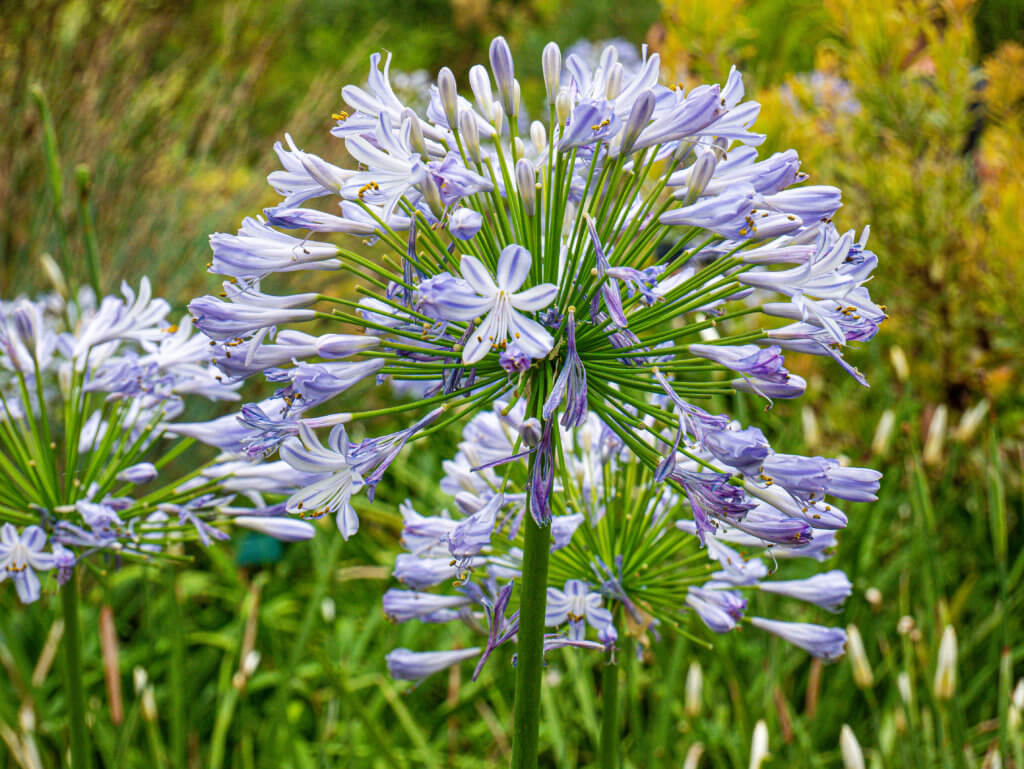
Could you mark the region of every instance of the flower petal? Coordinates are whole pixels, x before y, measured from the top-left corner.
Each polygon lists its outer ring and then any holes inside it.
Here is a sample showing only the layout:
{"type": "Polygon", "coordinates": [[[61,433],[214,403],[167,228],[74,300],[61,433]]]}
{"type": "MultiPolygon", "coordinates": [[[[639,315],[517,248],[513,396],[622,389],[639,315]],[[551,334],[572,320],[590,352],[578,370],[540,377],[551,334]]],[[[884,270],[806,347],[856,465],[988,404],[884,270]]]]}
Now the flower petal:
{"type": "Polygon", "coordinates": [[[504,248],[499,257],[497,272],[497,281],[499,287],[509,293],[515,293],[523,283],[528,275],[532,264],[532,259],[529,251],[520,245],[512,244],[504,248]]]}
{"type": "Polygon", "coordinates": [[[476,292],[482,296],[489,298],[497,294],[498,289],[485,266],[475,257],[471,255],[462,255],[460,266],[462,276],[476,292]]]}
{"type": "Polygon", "coordinates": [[[514,294],[510,297],[512,305],[515,309],[523,311],[538,311],[545,308],[553,302],[557,294],[557,286],[550,283],[544,283],[514,294]]]}
{"type": "Polygon", "coordinates": [[[549,353],[553,346],[553,339],[551,335],[545,328],[535,321],[511,309],[509,321],[509,329],[514,339],[525,353],[532,358],[541,358],[549,353]]]}

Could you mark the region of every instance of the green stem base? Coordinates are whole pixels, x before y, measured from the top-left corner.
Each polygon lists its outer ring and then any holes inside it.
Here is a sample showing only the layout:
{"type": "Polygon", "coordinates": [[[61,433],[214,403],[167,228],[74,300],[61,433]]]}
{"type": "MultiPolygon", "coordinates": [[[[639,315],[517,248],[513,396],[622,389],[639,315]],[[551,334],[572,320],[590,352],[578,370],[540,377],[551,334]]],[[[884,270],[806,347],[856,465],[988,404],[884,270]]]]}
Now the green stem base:
{"type": "Polygon", "coordinates": [[[548,566],[551,534],[549,525],[539,527],[528,513],[526,517],[520,608],[520,624],[517,646],[517,660],[514,714],[514,739],[511,769],[537,769],[542,673],[544,664],[543,655],[544,625],[546,607],[548,566]]]}
{"type": "Polygon", "coordinates": [[[75,769],[90,769],[91,759],[88,734],[85,719],[86,712],[81,659],[81,629],[79,613],[79,599],[77,579],[71,578],[60,590],[65,627],[63,640],[65,689],[67,693],[71,736],[71,766],[75,769]]]}

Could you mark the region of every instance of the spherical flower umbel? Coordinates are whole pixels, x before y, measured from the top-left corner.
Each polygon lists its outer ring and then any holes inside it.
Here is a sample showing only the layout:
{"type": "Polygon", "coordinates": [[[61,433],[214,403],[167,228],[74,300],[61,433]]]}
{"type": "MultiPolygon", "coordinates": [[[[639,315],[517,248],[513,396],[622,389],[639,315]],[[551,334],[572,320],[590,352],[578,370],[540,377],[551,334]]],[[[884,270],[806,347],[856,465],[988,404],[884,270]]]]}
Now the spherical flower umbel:
{"type": "MultiPolygon", "coordinates": [[[[370,494],[402,447],[461,420],[472,430],[442,483],[463,517],[411,515],[395,576],[417,591],[455,580],[466,603],[388,599],[397,618],[450,616],[482,611],[490,629],[480,665],[500,643],[526,635],[539,645],[547,598],[571,630],[548,638],[545,647],[614,645],[624,611],[638,628],[677,622],[682,614],[695,614],[718,631],[744,621],[747,592],[768,574],[761,560],[739,558],[729,544],[761,544],[775,555],[819,558],[847,517],[828,498],[869,501],[879,489],[876,471],[775,452],[758,428],[733,425],[717,398],[740,391],[768,401],[802,396],[807,384],[786,368],[788,352],[827,356],[865,385],[866,381],[844,357],[852,345],[870,340],[886,315],[865,288],[877,261],[864,233],[840,232],[831,221],[842,200],[836,187],[807,184],[794,150],[759,158],[756,149],[766,138],[752,130],[760,105],[745,98],[741,73],[732,69],[725,82],[686,89],[661,85],[659,55],[645,52],[627,67],[613,46],[593,66],[549,43],[542,60],[547,98],[525,141],[519,135],[521,91],[509,45],[497,37],[488,50],[491,69],[472,67],[466,97],[450,69],[442,69],[424,115],[401,103],[388,81],[390,57],[372,56],[368,84],[341,91],[348,105],[331,130],[358,165],[347,170],[295,147],[278,151],[286,168],[270,179],[284,198],[260,220],[247,219],[239,236],[214,235],[215,270],[233,275],[223,298],[201,297],[190,305],[199,327],[210,334],[224,375],[238,380],[267,368],[273,381],[295,379],[294,370],[342,356],[369,362],[364,385],[414,385],[419,397],[399,406],[359,410],[354,395],[318,398],[319,417],[284,390],[286,425],[249,420],[241,432],[203,434],[214,443],[258,446],[311,478],[288,502],[308,514],[337,513],[345,537],[358,525],[350,501],[363,485],[370,494]],[[633,558],[669,535],[713,559],[722,569],[692,582],[648,574],[639,592],[633,558]],[[313,291],[288,296],[265,293],[273,272],[337,269],[359,282],[359,300],[313,291]],[[629,531],[637,551],[599,549],[585,537],[597,527],[628,525],[607,496],[612,487],[645,500],[629,531]],[[339,425],[409,414],[405,430],[345,447],[339,425]],[[551,557],[553,584],[535,584],[525,562],[551,557]],[[626,466],[647,485],[626,490],[605,478],[626,466]],[[328,337],[367,339],[332,356],[324,351],[328,337]],[[329,425],[335,430],[327,450],[314,432],[329,425]],[[554,567],[580,547],[580,562],[554,567]]],[[[780,585],[772,591],[833,608],[845,590],[840,578],[780,585]]],[[[764,628],[829,658],[841,647],[835,632],[821,643],[808,631],[765,624],[764,628]]],[[[391,669],[425,674],[470,654],[413,657],[403,650],[391,669]]],[[[521,675],[539,676],[538,656],[521,652],[521,675]]]]}
{"type": "MultiPolygon", "coordinates": [[[[149,281],[143,277],[138,291],[123,283],[120,295],[105,296],[98,304],[91,289],[83,289],[70,301],[58,295],[0,303],[0,449],[5,459],[0,465],[0,581],[11,578],[23,603],[38,601],[45,586],[39,575],[56,570],[56,585],[65,585],[84,557],[108,558],[110,563],[156,560],[169,542],[197,540],[205,545],[228,536],[225,530],[236,517],[229,504],[235,493],[224,494],[219,480],[204,480],[203,468],[166,467],[189,444],[163,442],[191,398],[225,401],[238,400],[237,387],[212,365],[214,350],[205,336],[195,333],[189,317],[174,325],[167,322],[170,304],[152,296],[149,281]]],[[[312,527],[304,521],[284,520],[270,509],[255,512],[237,524],[290,541],[312,537],[312,527]]]]}

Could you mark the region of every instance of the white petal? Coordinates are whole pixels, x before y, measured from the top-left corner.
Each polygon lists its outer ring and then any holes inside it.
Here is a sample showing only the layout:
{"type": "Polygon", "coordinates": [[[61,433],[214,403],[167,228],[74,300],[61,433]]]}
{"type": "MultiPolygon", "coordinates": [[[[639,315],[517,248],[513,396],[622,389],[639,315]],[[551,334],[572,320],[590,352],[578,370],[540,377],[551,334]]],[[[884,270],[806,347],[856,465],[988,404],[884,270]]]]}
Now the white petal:
{"type": "Polygon", "coordinates": [[[553,339],[550,333],[538,323],[514,311],[510,311],[509,329],[513,338],[527,355],[533,358],[541,358],[549,353],[553,345],[553,339]]]}
{"type": "Polygon", "coordinates": [[[499,257],[497,272],[497,281],[499,287],[509,293],[515,293],[523,283],[528,275],[532,264],[531,254],[521,245],[512,244],[504,248],[499,257]]]}
{"type": "Polygon", "coordinates": [[[338,513],[336,521],[339,530],[346,541],[358,531],[359,521],[357,514],[351,504],[347,502],[338,513]]]}
{"type": "Polygon", "coordinates": [[[553,302],[557,295],[557,286],[550,283],[544,283],[510,296],[512,306],[517,310],[526,311],[538,311],[545,308],[553,302]]]}
{"type": "Polygon", "coordinates": [[[477,259],[471,255],[462,255],[460,266],[462,276],[479,295],[486,297],[492,297],[497,294],[498,289],[485,266],[477,259]]]}
{"type": "Polygon", "coordinates": [[[487,316],[479,327],[473,331],[463,351],[463,363],[470,364],[478,362],[486,356],[490,349],[495,337],[495,330],[499,324],[497,318],[501,311],[496,306],[487,316]]]}

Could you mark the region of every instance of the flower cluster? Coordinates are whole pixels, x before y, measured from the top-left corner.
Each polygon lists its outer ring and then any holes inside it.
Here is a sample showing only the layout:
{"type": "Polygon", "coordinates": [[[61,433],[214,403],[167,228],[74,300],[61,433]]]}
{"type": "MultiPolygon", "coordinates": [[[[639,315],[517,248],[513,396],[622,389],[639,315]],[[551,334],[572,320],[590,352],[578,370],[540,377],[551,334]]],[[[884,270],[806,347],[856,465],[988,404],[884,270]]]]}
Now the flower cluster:
{"type": "MultiPolygon", "coordinates": [[[[828,460],[775,453],[757,428],[740,429],[705,409],[719,396],[741,391],[771,400],[802,396],[806,383],[784,366],[787,351],[830,357],[862,384],[865,378],[844,358],[850,344],[872,339],[885,315],[865,288],[878,259],[867,248],[867,233],[839,232],[831,221],[842,200],[835,187],[807,184],[794,150],[758,157],[764,136],[751,130],[760,106],[745,98],[741,76],[734,68],[725,83],[685,89],[660,83],[659,55],[645,53],[629,68],[612,45],[591,65],[549,43],[542,56],[546,121],[534,120],[520,137],[520,87],[506,40],[497,37],[490,46],[490,71],[478,64],[468,72],[472,100],[461,94],[451,70],[440,70],[424,116],[402,104],[389,81],[390,58],[374,54],[366,87],[347,86],[332,130],[356,165],[346,168],[300,149],[290,138],[275,147],[283,167],[268,178],[283,200],[233,234],[213,234],[211,271],[227,277],[222,295],[197,298],[189,306],[199,328],[214,340],[216,365],[233,381],[261,373],[282,386],[271,403],[249,405],[236,423],[194,427],[193,436],[258,457],[280,452],[276,465],[308,480],[284,504],[291,514],[333,515],[346,538],[359,527],[352,496],[372,493],[404,445],[485,411],[494,429],[511,419],[514,431],[468,439],[448,472],[473,498],[455,497],[466,520],[433,517],[409,527],[397,574],[418,594],[388,598],[392,616],[450,616],[483,605],[490,619],[489,649],[516,634],[510,584],[472,589],[465,576],[480,570],[497,581],[517,574],[514,547],[483,556],[499,528],[515,542],[525,511],[555,539],[552,573],[565,579],[549,593],[550,625],[569,624],[569,633],[549,642],[610,644],[609,599],[666,624],[686,605],[717,630],[735,624],[744,602],[732,585],[805,595],[846,590],[838,576],[808,585],[765,582],[763,563],[735,560],[729,543],[773,543],[772,552],[817,553],[846,517],[825,498],[873,499],[879,474],[828,460]],[[638,551],[703,546],[723,570],[711,576],[683,571],[645,599],[632,588],[638,551]],[[359,300],[316,292],[276,295],[262,290],[269,275],[295,271],[341,271],[359,283],[359,300]],[[359,411],[347,391],[359,381],[397,383],[420,396],[401,406],[359,411]],[[599,548],[600,560],[571,561],[604,520],[640,549],[599,548]],[[350,442],[344,425],[409,413],[407,427],[386,435],[350,442]],[[431,603],[420,589],[452,578],[462,582],[462,593],[431,603]],[[495,468],[525,460],[527,475],[514,485],[495,468]],[[588,430],[595,445],[615,444],[609,454],[575,453],[588,430]],[[590,486],[567,482],[578,462],[590,486]],[[334,243],[338,234],[357,237],[363,245],[334,243]],[[326,445],[315,430],[332,426],[326,445]],[[401,606],[422,600],[429,612],[401,606]],[[588,621],[599,640],[583,639],[588,621]]],[[[827,657],[839,653],[841,630],[826,633],[752,620],[827,657]]]]}
{"type": "MultiPolygon", "coordinates": [[[[692,636],[686,621],[696,617],[717,634],[733,630],[744,620],[828,660],[840,656],[846,639],[843,629],[745,616],[748,594],[757,591],[796,599],[835,611],[852,591],[846,575],[836,570],[797,580],[775,580],[767,565],[796,557],[825,561],[846,518],[832,505],[820,506],[829,516],[815,517],[811,499],[825,494],[850,499],[873,499],[878,477],[873,471],[838,467],[829,461],[776,454],[757,428],[741,429],[734,421],[705,414],[702,437],[686,436],[694,460],[677,453],[673,474],[686,492],[655,482],[655,471],[640,461],[602,421],[591,413],[577,430],[559,429],[561,463],[552,494],[552,538],[545,623],[552,629],[544,648],[572,645],[602,650],[614,646],[623,628],[645,647],[650,636],[671,628],[692,636]],[[770,504],[757,497],[780,489],[789,502],[770,504]],[[695,520],[714,518],[714,525],[701,530],[695,520]],[[743,479],[743,485],[729,486],[729,472],[743,479]]],[[[398,650],[388,656],[391,673],[411,681],[475,656],[480,667],[494,648],[512,638],[519,616],[501,614],[520,578],[528,464],[526,456],[513,457],[515,444],[532,429],[521,405],[498,404],[468,421],[456,457],[445,463],[442,489],[454,498],[455,513],[423,516],[407,501],[402,507],[404,553],[397,557],[394,575],[406,588],[387,591],[383,611],[394,621],[443,622],[461,620],[474,629],[490,623],[488,640],[475,654],[398,650]]],[[[668,452],[672,436],[666,435],[655,447],[668,452]]]]}
{"type": "MultiPolygon", "coordinates": [[[[165,466],[188,447],[185,441],[161,453],[158,443],[171,421],[183,413],[189,395],[214,400],[238,400],[236,390],[212,364],[209,340],[194,332],[188,316],[178,325],[167,324],[168,302],[152,296],[149,282],[143,278],[138,294],[125,283],[121,296],[106,296],[97,304],[91,290],[83,289],[75,301],[66,302],[58,295],[0,303],[0,473],[0,581],[11,578],[23,603],[38,600],[42,586],[37,572],[56,569],[59,584],[66,583],[80,559],[98,552],[120,559],[147,559],[159,555],[168,539],[199,539],[205,544],[227,536],[218,524],[230,510],[218,482],[205,480],[198,469],[182,477],[168,478],[165,466]]],[[[305,538],[313,534],[309,525],[282,518],[285,536],[305,538]]],[[[238,525],[267,530],[267,520],[250,515],[234,519],[238,525]]]]}

